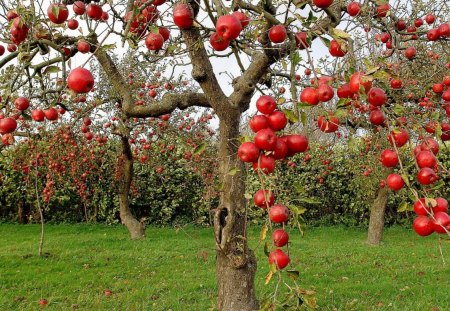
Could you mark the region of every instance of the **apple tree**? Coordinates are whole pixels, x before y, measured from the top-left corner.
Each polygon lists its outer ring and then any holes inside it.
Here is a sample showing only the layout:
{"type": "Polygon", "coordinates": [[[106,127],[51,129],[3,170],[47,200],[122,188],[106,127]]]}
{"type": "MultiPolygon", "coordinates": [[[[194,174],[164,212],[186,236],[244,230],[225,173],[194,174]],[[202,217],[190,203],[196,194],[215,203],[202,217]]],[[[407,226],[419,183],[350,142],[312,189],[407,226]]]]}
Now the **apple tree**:
{"type": "MultiPolygon", "coordinates": [[[[182,1],[175,3],[162,0],[138,0],[99,2],[69,0],[63,3],[48,3],[37,1],[2,4],[5,29],[1,39],[7,44],[7,53],[0,62],[8,81],[2,88],[4,117],[0,127],[8,142],[18,126],[15,119],[26,118],[28,106],[13,102],[19,97],[26,97],[34,108],[51,109],[65,95],[67,100],[74,101],[80,96],[98,96],[94,85],[98,82],[86,64],[91,58],[96,60],[118,97],[118,102],[126,119],[158,117],[179,109],[195,106],[212,108],[219,119],[218,153],[220,188],[220,201],[214,212],[214,232],[217,252],[218,310],[255,310],[260,308],[254,289],[256,259],[247,242],[246,222],[245,168],[242,161],[252,163],[263,185],[257,201],[268,209],[270,221],[283,226],[292,213],[295,217],[299,213],[278,202],[264,186],[276,166],[275,162],[308,149],[308,138],[290,127],[283,133],[288,120],[306,123],[311,114],[309,106],[322,107],[325,111],[318,117],[318,126],[323,132],[336,132],[346,119],[346,114],[335,109],[347,107],[352,100],[366,102],[387,114],[402,114],[401,108],[409,108],[411,101],[394,110],[394,98],[386,90],[386,70],[374,50],[372,42],[356,50],[351,39],[359,29],[365,29],[368,37],[379,33],[380,41],[390,45],[384,57],[412,59],[426,50],[428,45],[441,45],[445,54],[448,41],[448,25],[444,19],[447,15],[442,1],[436,1],[436,7],[426,7],[420,2],[408,5],[396,0],[392,5],[383,0],[346,3],[340,0],[248,1],[182,1]],[[200,89],[175,93],[169,92],[158,98],[149,98],[142,102],[112,56],[113,52],[120,53],[120,49],[133,49],[142,67],[156,63],[170,71],[183,66],[200,89]],[[242,114],[249,109],[251,101],[257,91],[263,94],[257,98],[256,105],[260,115],[253,129],[256,133],[253,141],[240,142],[240,123],[242,114]],[[291,97],[278,103],[272,96],[272,82],[278,78],[285,79],[291,97]],[[322,74],[312,52],[319,50],[321,41],[327,46],[331,55],[342,60],[326,62],[322,74]],[[435,12],[426,23],[436,26],[428,30],[411,24],[413,19],[426,14],[425,9],[435,12]],[[336,102],[334,89],[342,86],[342,80],[349,81],[343,101],[336,102]],[[297,79],[297,70],[303,67],[310,69],[314,79],[297,79]],[[366,63],[360,54],[371,55],[366,63]],[[20,94],[25,87],[27,94],[20,94]]],[[[281,249],[287,242],[283,228],[274,231],[274,249],[269,253],[270,275],[283,276],[282,271],[290,262],[289,255],[281,249]]],[[[435,98],[436,134],[447,141],[448,123],[443,120],[445,108],[442,102],[450,100],[447,80],[435,80],[431,73],[429,78],[442,86],[435,98]]],[[[429,209],[429,216],[422,215],[420,226],[446,232],[448,214],[440,211],[435,214],[429,209]]],[[[388,121],[387,130],[395,152],[405,141],[407,124],[396,125],[388,121]]],[[[438,177],[431,167],[423,167],[419,174],[421,184],[430,185],[438,177]]],[[[391,189],[410,184],[401,174],[392,174],[385,181],[391,189]]],[[[122,166],[126,175],[132,176],[131,152],[125,146],[122,166]]],[[[296,291],[294,308],[304,301],[302,291],[296,291]]],[[[271,308],[277,301],[276,297],[263,303],[262,308],[271,308]]],[[[32,112],[34,121],[42,120],[42,112],[32,112]]],[[[365,111],[358,111],[356,118],[365,117],[365,111]]],[[[132,179],[124,179],[127,187],[132,179]]]]}

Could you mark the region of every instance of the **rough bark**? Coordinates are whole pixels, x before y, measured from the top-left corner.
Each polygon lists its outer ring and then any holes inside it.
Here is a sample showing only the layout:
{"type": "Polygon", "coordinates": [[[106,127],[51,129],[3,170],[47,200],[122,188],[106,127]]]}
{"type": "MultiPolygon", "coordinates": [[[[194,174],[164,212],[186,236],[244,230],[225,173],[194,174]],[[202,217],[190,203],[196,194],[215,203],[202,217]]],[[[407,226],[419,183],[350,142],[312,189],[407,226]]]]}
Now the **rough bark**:
{"type": "Polygon", "coordinates": [[[218,310],[223,311],[247,311],[259,309],[259,304],[255,294],[254,281],[256,270],[256,260],[252,250],[248,248],[246,229],[246,203],[244,195],[245,191],[245,169],[242,163],[237,157],[240,112],[236,109],[229,108],[225,117],[220,119],[220,139],[219,144],[220,174],[223,185],[219,206],[214,215],[214,224],[217,252],[216,270],[219,294],[218,299],[218,310]],[[239,172],[233,175],[228,174],[230,170],[235,168],[239,169],[239,172]]]}
{"type": "Polygon", "coordinates": [[[387,202],[388,198],[388,191],[387,187],[378,189],[377,196],[374,201],[371,207],[371,211],[369,223],[368,234],[367,244],[378,246],[382,242],[384,226],[385,212],[387,202]]]}
{"type": "Polygon", "coordinates": [[[121,178],[119,184],[119,202],[120,216],[122,223],[126,226],[130,233],[132,239],[141,239],[145,237],[145,229],[144,224],[138,221],[131,212],[129,200],[129,196],[131,184],[133,177],[133,159],[130,145],[127,136],[121,136],[122,151],[119,157],[119,161],[118,165],[121,172],[121,178]]]}

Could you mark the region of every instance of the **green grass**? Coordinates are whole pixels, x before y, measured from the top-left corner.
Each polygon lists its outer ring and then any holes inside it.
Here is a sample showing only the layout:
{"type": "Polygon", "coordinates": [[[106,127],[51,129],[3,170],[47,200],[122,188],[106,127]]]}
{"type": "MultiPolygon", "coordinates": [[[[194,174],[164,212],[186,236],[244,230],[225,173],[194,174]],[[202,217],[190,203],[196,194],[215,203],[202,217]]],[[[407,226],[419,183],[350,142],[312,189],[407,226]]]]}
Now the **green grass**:
{"type": "MultiPolygon", "coordinates": [[[[211,230],[190,227],[179,230],[167,228],[147,228],[147,239],[140,241],[130,241],[125,229],[121,226],[83,225],[47,225],[46,230],[45,257],[40,259],[37,255],[39,227],[34,225],[22,226],[1,224],[0,232],[0,310],[39,310],[38,300],[42,297],[49,301],[48,310],[205,310],[214,309],[216,297],[213,236],[211,230]],[[113,290],[113,296],[105,297],[102,291],[107,288],[113,290]]],[[[362,229],[332,228],[312,228],[304,239],[291,233],[291,250],[299,261],[300,281],[302,288],[315,290],[320,310],[450,310],[450,266],[442,263],[436,236],[420,238],[407,229],[391,228],[386,230],[384,246],[378,247],[368,247],[365,243],[366,232],[362,229]]],[[[273,284],[264,285],[264,278],[268,269],[262,248],[258,247],[256,253],[260,260],[256,282],[259,295],[273,289],[273,284]]],[[[256,245],[259,233],[256,227],[250,230],[251,245],[256,245]]],[[[445,261],[450,262],[450,243],[443,243],[445,261]]]]}

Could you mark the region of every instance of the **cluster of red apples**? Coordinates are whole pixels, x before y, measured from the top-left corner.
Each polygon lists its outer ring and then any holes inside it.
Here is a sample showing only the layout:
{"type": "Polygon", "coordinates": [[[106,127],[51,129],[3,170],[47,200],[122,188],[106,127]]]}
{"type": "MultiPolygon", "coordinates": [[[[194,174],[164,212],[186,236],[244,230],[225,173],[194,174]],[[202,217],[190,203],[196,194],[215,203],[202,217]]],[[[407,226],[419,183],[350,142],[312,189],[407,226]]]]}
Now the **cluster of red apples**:
{"type": "MultiPolygon", "coordinates": [[[[257,100],[256,105],[257,109],[261,114],[254,115],[249,122],[249,126],[255,134],[254,141],[242,143],[238,150],[238,156],[244,162],[252,163],[254,169],[265,174],[269,174],[273,172],[275,168],[275,164],[277,160],[282,160],[301,152],[305,152],[308,148],[308,141],[306,137],[302,135],[296,134],[277,136],[277,132],[282,131],[286,126],[288,121],[285,115],[282,111],[276,109],[277,104],[274,98],[267,95],[263,95],[257,100]]],[[[279,204],[275,204],[275,199],[270,190],[261,189],[255,193],[254,198],[255,204],[262,208],[268,208],[270,221],[277,224],[283,224],[289,219],[289,210],[285,205],[279,204]]],[[[286,267],[289,262],[289,256],[280,249],[270,252],[269,261],[272,265],[274,262],[279,269],[286,267]]],[[[288,235],[283,229],[279,229],[273,232],[273,242],[276,247],[281,247],[286,245],[288,241],[288,235]]]]}
{"type": "Polygon", "coordinates": [[[431,198],[421,198],[414,203],[414,210],[417,216],[413,223],[413,228],[416,233],[421,236],[426,236],[430,235],[434,232],[441,234],[449,234],[450,230],[450,217],[448,213],[448,202],[443,198],[429,199],[431,198]]]}

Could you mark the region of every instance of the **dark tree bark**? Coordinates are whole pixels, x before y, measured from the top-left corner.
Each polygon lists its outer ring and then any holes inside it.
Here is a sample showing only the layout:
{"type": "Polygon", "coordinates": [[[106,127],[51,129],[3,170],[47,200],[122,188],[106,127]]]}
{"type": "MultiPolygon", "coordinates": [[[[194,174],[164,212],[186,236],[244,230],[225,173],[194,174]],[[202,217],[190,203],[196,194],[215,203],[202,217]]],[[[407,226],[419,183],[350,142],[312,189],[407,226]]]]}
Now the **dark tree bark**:
{"type": "Polygon", "coordinates": [[[27,224],[29,218],[28,218],[30,211],[29,207],[24,200],[20,200],[18,204],[18,220],[19,224],[27,224]]]}
{"type": "Polygon", "coordinates": [[[119,182],[119,200],[120,216],[122,223],[126,226],[130,233],[132,239],[141,239],[145,237],[145,229],[144,224],[138,221],[131,212],[129,200],[130,188],[133,177],[133,158],[131,148],[128,140],[128,136],[121,136],[121,142],[122,148],[118,163],[118,168],[121,174],[121,178],[119,182]]]}
{"type": "Polygon", "coordinates": [[[216,272],[219,292],[218,299],[218,309],[225,311],[247,311],[259,309],[259,304],[255,294],[254,281],[256,270],[256,259],[253,251],[248,248],[246,229],[246,202],[244,197],[245,189],[245,168],[237,156],[239,129],[240,112],[234,109],[230,109],[228,116],[221,119],[220,126],[220,136],[219,149],[220,169],[223,185],[219,206],[214,215],[214,226],[217,250],[216,272]],[[241,171],[232,176],[228,172],[235,167],[241,171]]]}
{"type": "Polygon", "coordinates": [[[371,207],[371,211],[369,223],[367,243],[371,245],[377,246],[382,242],[383,236],[385,213],[388,197],[388,188],[384,187],[379,189],[376,197],[371,207]]]}

